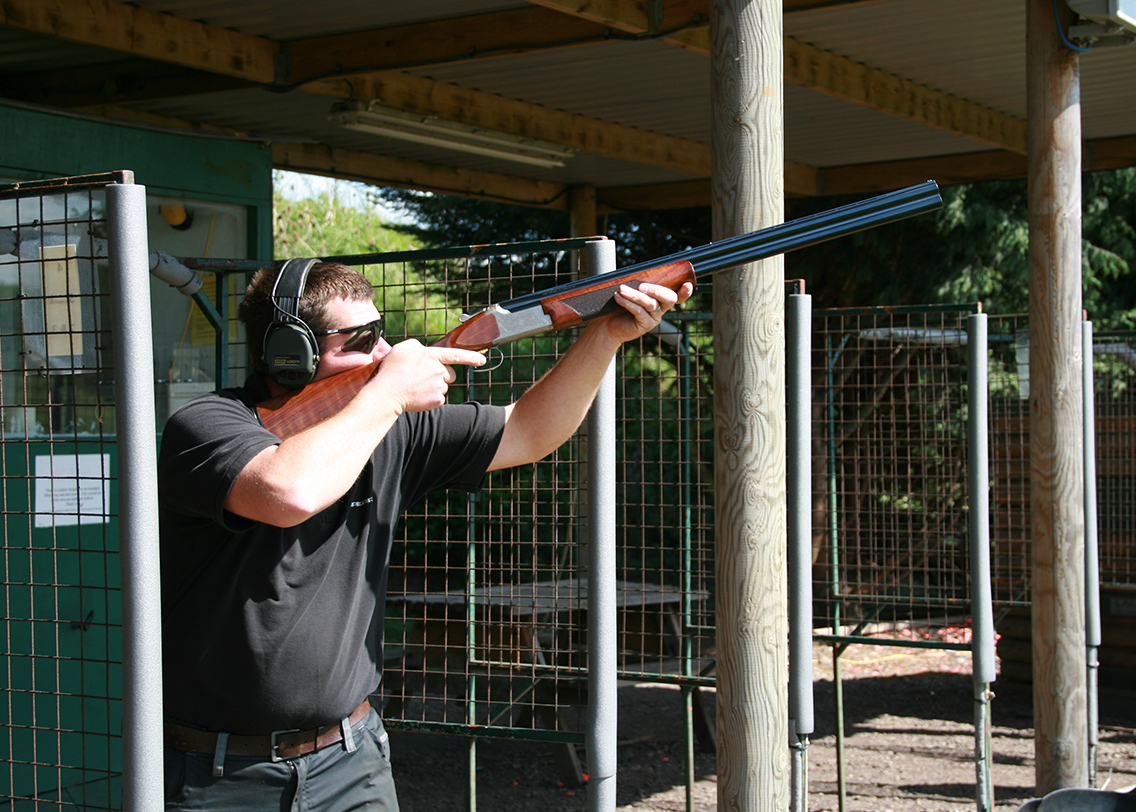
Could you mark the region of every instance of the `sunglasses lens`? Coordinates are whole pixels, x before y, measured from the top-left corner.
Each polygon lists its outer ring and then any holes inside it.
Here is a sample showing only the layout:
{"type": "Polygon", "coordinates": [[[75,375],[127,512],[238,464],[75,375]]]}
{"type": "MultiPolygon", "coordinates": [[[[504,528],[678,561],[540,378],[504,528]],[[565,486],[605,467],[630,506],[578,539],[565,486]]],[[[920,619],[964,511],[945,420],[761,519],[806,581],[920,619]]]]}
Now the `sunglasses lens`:
{"type": "Polygon", "coordinates": [[[381,319],[362,326],[350,335],[341,348],[343,352],[361,352],[370,353],[383,333],[383,324],[381,319]]]}

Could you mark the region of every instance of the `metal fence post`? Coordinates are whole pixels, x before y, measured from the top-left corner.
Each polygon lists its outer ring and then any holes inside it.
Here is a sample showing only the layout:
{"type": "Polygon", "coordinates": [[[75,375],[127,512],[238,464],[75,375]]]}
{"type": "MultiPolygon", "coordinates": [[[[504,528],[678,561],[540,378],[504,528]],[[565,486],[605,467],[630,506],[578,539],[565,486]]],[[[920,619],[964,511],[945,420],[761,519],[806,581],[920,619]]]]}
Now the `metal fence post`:
{"type": "Polygon", "coordinates": [[[162,720],[161,624],[157,499],[156,439],[153,360],[145,186],[114,184],[107,186],[107,208],[109,263],[114,311],[115,381],[119,462],[119,507],[123,634],[123,807],[130,812],[158,812],[164,805],[162,720]]]}
{"type": "MultiPolygon", "coordinates": [[[[615,424],[616,418],[615,361],[609,367],[588,416],[588,515],[589,537],[588,624],[589,667],[588,672],[588,722],[586,742],[589,775],[588,786],[588,805],[590,812],[613,812],[616,807],[617,721],[617,673],[618,669],[616,595],[616,545],[615,424]]],[[[586,245],[587,268],[591,276],[615,269],[615,242],[608,240],[596,240],[586,245]]]]}
{"type": "Polygon", "coordinates": [[[1095,787],[1099,738],[1098,722],[1099,706],[1098,684],[1099,676],[1098,648],[1102,641],[1097,510],[1095,402],[1093,360],[1093,323],[1087,320],[1082,323],[1082,342],[1084,414],[1083,418],[1084,444],[1085,578],[1086,648],[1087,662],[1087,682],[1086,687],[1087,703],[1088,787],[1095,787]]]}
{"type": "Polygon", "coordinates": [[[811,296],[803,293],[786,296],[787,502],[789,613],[789,727],[792,761],[790,809],[799,812],[807,810],[807,755],[809,740],[814,728],[812,650],[813,638],[812,584],[811,459],[811,296]]]}
{"type": "Polygon", "coordinates": [[[968,370],[968,417],[967,421],[970,559],[970,581],[972,628],[972,647],[976,750],[976,801],[978,812],[987,812],[994,807],[994,790],[990,773],[991,746],[990,685],[996,678],[996,667],[991,580],[989,516],[988,401],[988,371],[987,316],[982,312],[967,317],[968,370]]]}

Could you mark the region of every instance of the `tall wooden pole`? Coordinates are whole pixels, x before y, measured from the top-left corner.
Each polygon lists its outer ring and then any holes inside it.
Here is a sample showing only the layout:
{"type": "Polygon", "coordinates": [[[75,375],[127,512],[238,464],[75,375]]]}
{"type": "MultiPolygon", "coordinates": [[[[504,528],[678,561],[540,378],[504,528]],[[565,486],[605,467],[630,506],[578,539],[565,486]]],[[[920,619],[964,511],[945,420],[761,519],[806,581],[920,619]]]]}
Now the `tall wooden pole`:
{"type": "Polygon", "coordinates": [[[1078,53],[1062,43],[1052,0],[1026,0],[1029,204],[1030,462],[1031,467],[1032,625],[1036,791],[1039,796],[1060,788],[1088,786],[1086,735],[1086,665],[1084,604],[1084,534],[1082,437],[1081,144],[1078,53]]]}
{"type": "MultiPolygon", "coordinates": [[[[785,349],[783,260],[780,256],[714,277],[715,482],[717,651],[718,810],[783,812],[789,805],[790,775],[787,694],[785,349]]],[[[710,10],[712,86],[712,195],[714,239],[719,239],[783,222],[783,83],[782,10],[780,0],[712,0],[710,10]]]]}

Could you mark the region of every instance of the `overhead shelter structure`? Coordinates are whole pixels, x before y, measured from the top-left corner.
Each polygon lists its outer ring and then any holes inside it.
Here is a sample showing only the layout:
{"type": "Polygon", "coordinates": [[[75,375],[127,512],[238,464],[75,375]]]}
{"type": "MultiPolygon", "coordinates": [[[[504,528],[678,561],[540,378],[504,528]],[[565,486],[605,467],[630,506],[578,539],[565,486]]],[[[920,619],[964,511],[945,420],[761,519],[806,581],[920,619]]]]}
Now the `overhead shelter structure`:
{"type": "MultiPolygon", "coordinates": [[[[0,8],[0,179],[15,180],[127,168],[152,190],[238,207],[234,240],[250,256],[270,253],[270,168],[287,169],[361,181],[571,211],[576,233],[593,233],[597,213],[710,205],[726,210],[718,237],[746,223],[754,184],[729,182],[742,164],[713,150],[739,143],[734,129],[759,121],[750,147],[781,166],[758,165],[766,216],[790,196],[869,194],[934,178],[942,184],[1028,176],[1069,144],[1036,138],[1040,120],[1026,78],[1047,66],[1074,74],[1076,104],[1062,109],[1079,123],[1075,135],[1082,170],[1136,165],[1136,47],[1124,19],[1135,20],[1131,0],[960,0],[948,4],[907,0],[783,0],[775,34],[766,2],[715,5],[709,0],[439,0],[435,2],[200,0],[7,0],[0,8]],[[723,11],[758,26],[737,40],[739,66],[762,63],[761,81],[779,71],[780,85],[763,87],[778,103],[780,117],[723,117],[721,87],[739,78],[711,69],[723,52],[723,11]]],[[[1053,493],[1072,493],[1080,488],[1054,467],[1036,472],[1053,493]]],[[[1058,179],[1042,203],[1068,211],[1080,205],[1058,179]]],[[[1066,286],[1076,260],[1065,254],[1059,275],[1066,286]]],[[[765,277],[761,295],[779,289],[765,277]]],[[[784,433],[774,419],[765,430],[784,433]]],[[[1068,334],[1065,320],[1051,330],[1068,334]]]]}

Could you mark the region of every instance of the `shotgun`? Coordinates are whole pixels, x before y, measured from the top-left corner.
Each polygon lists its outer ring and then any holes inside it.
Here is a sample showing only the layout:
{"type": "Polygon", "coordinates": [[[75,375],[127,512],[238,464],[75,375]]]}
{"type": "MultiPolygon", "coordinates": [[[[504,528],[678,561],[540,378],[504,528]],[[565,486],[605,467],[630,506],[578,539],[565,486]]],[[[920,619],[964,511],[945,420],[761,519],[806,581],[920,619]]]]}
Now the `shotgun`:
{"type": "MultiPolygon", "coordinates": [[[[911,187],[663,257],[511,299],[462,317],[460,325],[436,342],[436,346],[482,350],[546,332],[575,327],[620,309],[613,298],[621,285],[661,284],[675,290],[695,278],[813,245],[937,209],[943,204],[938,185],[932,180],[911,187]]],[[[343,408],[378,367],[372,364],[318,381],[258,404],[257,409],[262,425],[282,438],[299,432],[343,408]]]]}

